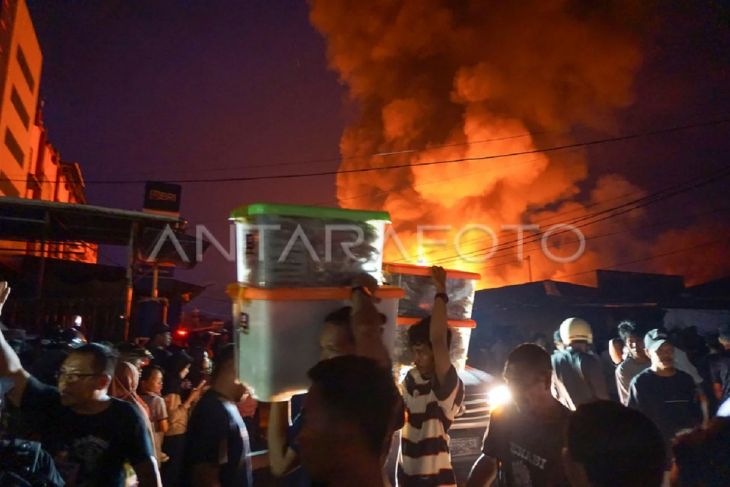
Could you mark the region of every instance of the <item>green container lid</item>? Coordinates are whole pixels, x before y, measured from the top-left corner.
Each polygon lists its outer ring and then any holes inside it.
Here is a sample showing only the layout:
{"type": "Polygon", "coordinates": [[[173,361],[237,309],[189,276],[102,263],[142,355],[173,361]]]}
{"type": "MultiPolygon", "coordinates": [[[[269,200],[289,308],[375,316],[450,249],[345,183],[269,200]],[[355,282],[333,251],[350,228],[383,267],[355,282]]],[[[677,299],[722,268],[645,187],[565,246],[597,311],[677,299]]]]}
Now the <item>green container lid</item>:
{"type": "Polygon", "coordinates": [[[245,219],[258,215],[273,215],[327,219],[334,219],[358,221],[363,221],[382,220],[390,223],[390,216],[388,212],[359,210],[298,205],[273,204],[263,203],[258,203],[240,207],[233,210],[230,215],[230,219],[236,220],[245,219]]]}

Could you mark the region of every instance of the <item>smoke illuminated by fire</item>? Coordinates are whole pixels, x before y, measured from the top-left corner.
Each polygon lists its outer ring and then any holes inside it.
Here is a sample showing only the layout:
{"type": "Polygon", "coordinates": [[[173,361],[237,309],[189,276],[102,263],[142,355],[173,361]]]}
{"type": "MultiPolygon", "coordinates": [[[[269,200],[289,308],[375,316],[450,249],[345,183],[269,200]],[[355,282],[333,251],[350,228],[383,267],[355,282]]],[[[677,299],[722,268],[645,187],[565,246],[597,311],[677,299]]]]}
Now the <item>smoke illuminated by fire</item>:
{"type": "MultiPolygon", "coordinates": [[[[617,132],[612,116],[632,103],[632,81],[642,62],[641,43],[645,17],[641,2],[587,2],[548,0],[518,2],[374,1],[311,0],[311,22],[326,38],[330,64],[347,87],[358,114],[341,138],[342,170],[459,160],[453,163],[412,166],[384,171],[340,173],[337,179],[338,199],[342,207],[388,210],[411,263],[430,262],[483,273],[482,287],[527,281],[527,264],[516,260],[514,231],[501,231],[502,225],[563,222],[642,195],[643,191],[617,174],[591,175],[592,187],[585,187],[590,172],[585,152],[579,149],[478,160],[488,155],[520,153],[575,142],[569,131],[582,126],[610,135],[617,132]],[[428,238],[452,241],[460,228],[471,223],[493,228],[502,246],[489,262],[477,263],[454,259],[454,247],[438,247],[417,241],[416,225],[451,225],[452,232],[433,232],[428,238]]],[[[585,255],[574,263],[561,264],[544,258],[538,244],[526,245],[535,279],[591,280],[581,272],[632,256],[647,256],[661,247],[637,238],[629,229],[642,224],[643,210],[637,210],[590,227],[589,237],[613,233],[612,237],[590,239],[585,255]]],[[[461,239],[463,251],[479,255],[493,243],[484,233],[470,232],[461,239]]],[[[577,244],[572,233],[551,239],[555,253],[571,254],[577,244]]],[[[386,260],[404,261],[392,244],[386,250],[386,260]]]]}

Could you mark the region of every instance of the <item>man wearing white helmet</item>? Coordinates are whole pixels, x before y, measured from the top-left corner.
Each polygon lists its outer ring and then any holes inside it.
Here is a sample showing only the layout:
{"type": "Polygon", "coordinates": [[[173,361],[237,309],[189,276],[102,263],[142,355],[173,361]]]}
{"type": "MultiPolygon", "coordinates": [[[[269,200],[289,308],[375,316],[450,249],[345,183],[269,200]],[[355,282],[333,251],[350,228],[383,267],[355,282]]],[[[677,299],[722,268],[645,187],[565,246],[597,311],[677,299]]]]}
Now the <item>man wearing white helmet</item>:
{"type": "Polygon", "coordinates": [[[560,334],[565,346],[565,350],[555,352],[552,356],[552,363],[557,383],[554,389],[557,399],[567,407],[574,409],[582,404],[601,399],[605,400],[609,399],[606,383],[599,358],[590,349],[593,338],[591,326],[584,320],[580,318],[568,318],[560,325],[560,334]]]}

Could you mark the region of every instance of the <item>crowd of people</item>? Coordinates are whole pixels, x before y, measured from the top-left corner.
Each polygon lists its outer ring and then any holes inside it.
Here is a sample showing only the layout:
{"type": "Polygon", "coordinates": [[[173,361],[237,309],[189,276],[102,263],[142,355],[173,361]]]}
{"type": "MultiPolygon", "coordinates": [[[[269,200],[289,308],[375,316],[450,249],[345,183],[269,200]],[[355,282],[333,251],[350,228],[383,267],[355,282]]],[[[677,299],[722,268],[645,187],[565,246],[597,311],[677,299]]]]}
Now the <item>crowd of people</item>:
{"type": "MultiPolygon", "coordinates": [[[[235,486],[272,485],[253,473],[263,463],[281,486],[457,486],[451,461],[449,429],[464,409],[465,388],[450,357],[451,333],[447,325],[445,271],[435,266],[431,272],[436,291],[431,314],[407,330],[414,365],[398,384],[387,348],[382,339],[384,317],[376,310],[375,281],[367,275],[353,281],[350,305],[334,311],[323,320],[320,338],[321,358],[308,372],[311,385],[307,394],[269,405],[265,457],[252,455],[252,443],[262,442],[254,417],[257,405],[237,376],[234,344],[191,343],[187,348],[172,345],[169,327],[160,323],[145,345],[88,343],[75,332],[40,354],[29,353],[6,331],[0,333],[0,395],[3,399],[0,485],[95,486],[235,486]],[[397,453],[397,467],[386,461],[397,453]]],[[[659,328],[644,330],[641,323],[626,321],[618,324],[616,336],[608,345],[611,373],[607,381],[606,363],[595,351],[591,324],[579,318],[568,318],[559,326],[552,354],[545,344],[521,343],[507,353],[501,374],[513,400],[492,409],[480,456],[466,481],[466,486],[541,487],[675,486],[680,487],[730,486],[730,325],[719,329],[718,347],[711,353],[699,353],[659,328]]],[[[10,289],[0,282],[0,313],[10,289]]]]}

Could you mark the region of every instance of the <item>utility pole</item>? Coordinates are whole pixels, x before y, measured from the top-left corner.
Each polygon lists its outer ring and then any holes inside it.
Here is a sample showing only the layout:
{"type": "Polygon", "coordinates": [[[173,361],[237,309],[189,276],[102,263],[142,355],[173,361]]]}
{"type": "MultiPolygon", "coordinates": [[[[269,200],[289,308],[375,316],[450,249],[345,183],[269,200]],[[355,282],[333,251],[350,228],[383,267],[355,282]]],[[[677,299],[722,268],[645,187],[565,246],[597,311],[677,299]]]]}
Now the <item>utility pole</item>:
{"type": "Polygon", "coordinates": [[[532,272],[531,263],[531,256],[528,254],[526,257],[527,262],[528,266],[528,271],[529,281],[530,283],[533,282],[532,272]]]}

